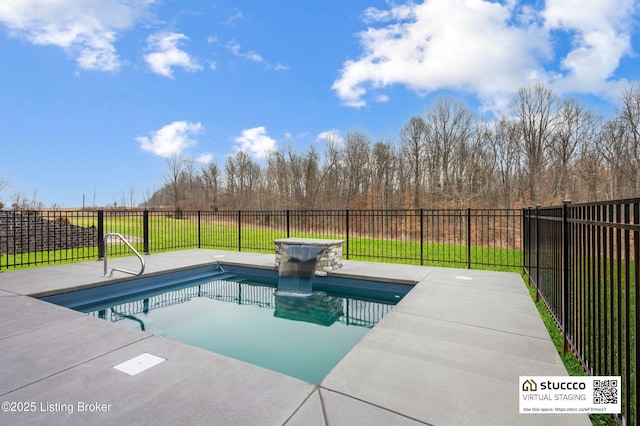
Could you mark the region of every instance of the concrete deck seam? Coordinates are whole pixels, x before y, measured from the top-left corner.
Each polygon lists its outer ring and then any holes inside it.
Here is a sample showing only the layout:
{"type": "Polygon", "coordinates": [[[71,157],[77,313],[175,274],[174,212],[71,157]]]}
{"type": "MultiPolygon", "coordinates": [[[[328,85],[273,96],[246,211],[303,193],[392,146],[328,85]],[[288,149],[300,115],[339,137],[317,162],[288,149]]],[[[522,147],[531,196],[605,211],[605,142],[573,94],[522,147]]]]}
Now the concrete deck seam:
{"type": "MultiPolygon", "coordinates": [[[[416,283],[416,285],[421,282],[426,280],[435,270],[436,269],[432,269],[425,274],[423,278],[416,283]]],[[[423,267],[428,267],[428,265],[424,265],[425,266],[423,267]]],[[[423,265],[419,265],[422,267],[423,265]]]]}
{"type": "MultiPolygon", "coordinates": [[[[84,316],[79,316],[77,317],[61,319],[53,323],[47,323],[43,325],[32,328],[28,330],[23,331],[13,334],[2,337],[0,337],[0,341],[10,338],[22,335],[25,335],[33,332],[51,327],[54,327],[68,322],[72,322],[84,318],[84,316]]],[[[27,297],[29,296],[24,296],[27,297]]]]}
{"type": "Polygon", "coordinates": [[[513,332],[490,327],[481,326],[463,322],[454,321],[426,315],[422,315],[410,312],[406,312],[399,310],[394,310],[392,311],[398,314],[409,315],[418,317],[422,318],[426,318],[434,320],[453,324],[462,325],[474,328],[478,328],[486,330],[492,331],[518,336],[536,339],[547,341],[547,340],[552,341],[550,336],[545,337],[541,337],[532,335],[513,332]]]}
{"type": "Polygon", "coordinates": [[[320,384],[319,388],[326,391],[335,393],[346,397],[360,402],[383,410],[394,414],[428,426],[436,426],[435,424],[429,423],[407,415],[380,405],[376,404],[370,402],[339,391],[325,387],[320,384]]]}
{"type": "MultiPolygon", "coordinates": [[[[510,294],[518,294],[517,291],[501,289],[497,288],[481,288],[477,285],[465,284],[457,282],[447,282],[443,280],[441,281],[425,281],[427,283],[440,284],[450,286],[454,286],[467,289],[482,290],[482,291],[491,292],[510,294]]],[[[523,280],[523,286],[525,284],[523,280]]],[[[424,280],[419,282],[422,282],[426,280],[424,280]]]]}
{"type": "MultiPolygon", "coordinates": [[[[311,398],[315,391],[319,389],[319,386],[316,385],[314,388],[305,398],[291,414],[285,421],[283,424],[283,426],[290,422],[291,420],[300,410],[308,401],[311,398]]],[[[323,410],[324,421],[325,425],[327,425],[326,418],[326,416],[324,412],[324,406],[322,406],[323,410]]],[[[321,403],[322,405],[322,401],[321,399],[321,403]]]]}
{"type": "Polygon", "coordinates": [[[15,392],[28,387],[46,380],[91,362],[104,357],[110,354],[142,341],[149,338],[153,337],[153,335],[144,335],[139,339],[113,349],[79,363],[55,372],[47,376],[41,378],[32,382],[18,387],[8,392],[0,394],[0,397],[5,397],[3,396],[9,395],[15,392]]]}
{"type": "Polygon", "coordinates": [[[324,398],[322,397],[322,393],[320,387],[318,386],[317,388],[322,410],[323,418],[325,426],[328,426],[328,420],[327,413],[325,405],[324,398]]]}
{"type": "Polygon", "coordinates": [[[3,291],[10,294],[9,296],[5,296],[3,297],[8,297],[23,296],[23,294],[19,293],[17,293],[14,291],[9,290],[4,288],[0,288],[0,291],[3,291]]]}

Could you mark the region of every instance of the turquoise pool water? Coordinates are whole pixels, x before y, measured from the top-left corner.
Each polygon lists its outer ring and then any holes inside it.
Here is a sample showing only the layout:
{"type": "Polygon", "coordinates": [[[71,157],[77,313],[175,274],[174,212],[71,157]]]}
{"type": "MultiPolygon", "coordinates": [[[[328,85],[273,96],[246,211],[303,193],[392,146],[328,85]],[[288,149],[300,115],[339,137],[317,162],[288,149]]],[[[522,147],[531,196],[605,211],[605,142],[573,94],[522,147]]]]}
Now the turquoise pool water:
{"type": "Polygon", "coordinates": [[[281,297],[275,294],[276,286],[270,277],[264,277],[263,282],[231,273],[218,274],[191,279],[183,283],[171,281],[167,286],[158,285],[145,291],[113,297],[90,297],[91,290],[86,291],[84,297],[69,295],[68,300],[92,300],[81,306],[70,306],[87,313],[129,327],[141,329],[152,334],[162,336],[295,377],[317,385],[363,336],[388,312],[404,293],[383,300],[351,295],[347,296],[314,290],[313,295],[306,298],[281,297]]]}

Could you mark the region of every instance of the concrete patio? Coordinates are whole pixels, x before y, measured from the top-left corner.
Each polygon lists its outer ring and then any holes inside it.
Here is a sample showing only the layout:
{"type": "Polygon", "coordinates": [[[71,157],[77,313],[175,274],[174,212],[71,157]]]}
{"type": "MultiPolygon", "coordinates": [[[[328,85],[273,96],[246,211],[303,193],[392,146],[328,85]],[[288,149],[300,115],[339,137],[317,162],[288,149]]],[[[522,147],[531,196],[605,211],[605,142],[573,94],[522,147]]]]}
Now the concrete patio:
{"type": "MultiPolygon", "coordinates": [[[[114,282],[129,277],[116,273],[116,279],[102,278],[103,263],[95,261],[0,273],[0,403],[0,424],[199,424],[236,425],[400,425],[404,424],[459,425],[590,425],[586,414],[519,414],[518,376],[559,375],[567,374],[519,274],[348,261],[334,275],[416,282],[414,288],[348,354],[317,387],[288,376],[161,337],[130,329],[36,299],[47,295],[114,282]],[[112,367],[146,352],[167,360],[132,377],[112,367]],[[4,411],[6,407],[19,409],[23,412],[4,411]]],[[[208,250],[190,250],[145,256],[147,274],[215,262],[273,268],[274,255],[208,250]]],[[[110,259],[110,265],[136,270],[137,258],[110,259]]]]}

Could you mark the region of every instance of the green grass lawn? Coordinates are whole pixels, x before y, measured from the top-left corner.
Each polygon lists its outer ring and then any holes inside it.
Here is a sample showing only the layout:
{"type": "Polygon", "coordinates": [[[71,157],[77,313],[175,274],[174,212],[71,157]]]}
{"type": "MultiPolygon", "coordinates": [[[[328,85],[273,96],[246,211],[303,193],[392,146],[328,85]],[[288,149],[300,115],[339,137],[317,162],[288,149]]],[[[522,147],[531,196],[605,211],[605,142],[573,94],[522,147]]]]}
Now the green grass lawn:
{"type": "MultiPolygon", "coordinates": [[[[285,230],[266,227],[250,227],[242,229],[238,238],[238,226],[202,221],[199,231],[197,221],[162,217],[149,217],[149,247],[150,253],[197,247],[199,242],[202,248],[237,250],[239,244],[242,251],[271,253],[274,249],[274,240],[287,237],[285,230]]],[[[398,263],[421,264],[420,242],[412,241],[398,241],[374,238],[350,237],[348,243],[348,256],[350,260],[379,261],[398,263]]],[[[520,250],[496,248],[472,247],[470,261],[472,268],[498,270],[521,271],[522,255],[520,250]]],[[[422,263],[426,265],[440,266],[467,267],[467,250],[465,246],[425,242],[422,246],[422,263]]],[[[113,218],[105,217],[104,224],[105,232],[116,232],[129,237],[143,238],[142,221],[125,218],[113,218]]],[[[291,232],[290,237],[320,238],[329,239],[345,239],[344,235],[332,234],[291,232]]],[[[109,252],[109,256],[127,255],[126,251],[114,249],[109,252]]],[[[137,250],[143,250],[142,243],[131,242],[137,250]]]]}
{"type": "MultiPolygon", "coordinates": [[[[465,268],[469,265],[473,268],[495,270],[520,271],[522,266],[522,255],[520,250],[482,247],[471,247],[469,260],[466,246],[426,242],[421,246],[419,242],[406,240],[402,241],[374,238],[350,237],[348,241],[348,253],[345,246],[345,256],[351,260],[374,261],[465,268]]],[[[285,230],[266,227],[248,227],[241,230],[239,239],[237,226],[203,220],[198,227],[197,220],[177,219],[169,217],[153,216],[149,218],[149,252],[153,253],[198,247],[216,249],[245,251],[271,253],[274,249],[274,240],[287,237],[285,230]]],[[[97,259],[98,255],[97,247],[85,247],[18,254],[0,255],[0,269],[14,269],[97,259]]],[[[125,236],[136,250],[142,253],[144,249],[142,239],[144,234],[142,221],[138,218],[106,216],[104,220],[104,231],[120,233],[125,236]]],[[[297,237],[335,239],[345,239],[344,235],[321,233],[291,232],[290,237],[297,237]]],[[[107,255],[111,257],[128,256],[133,254],[122,244],[109,245],[107,255]]],[[[81,218],[72,225],[97,228],[97,218],[81,218]]]]}

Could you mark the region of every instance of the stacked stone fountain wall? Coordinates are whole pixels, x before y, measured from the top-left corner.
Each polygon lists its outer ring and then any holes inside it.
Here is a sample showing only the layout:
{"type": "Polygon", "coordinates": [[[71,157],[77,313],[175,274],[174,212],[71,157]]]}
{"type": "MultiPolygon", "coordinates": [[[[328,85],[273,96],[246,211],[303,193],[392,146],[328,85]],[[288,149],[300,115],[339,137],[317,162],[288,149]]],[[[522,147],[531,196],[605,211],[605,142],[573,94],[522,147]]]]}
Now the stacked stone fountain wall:
{"type": "Polygon", "coordinates": [[[329,272],[341,268],[343,264],[343,240],[312,239],[300,238],[287,238],[285,239],[275,240],[275,248],[276,252],[275,263],[276,268],[279,269],[282,253],[282,244],[293,245],[297,244],[302,245],[323,245],[327,247],[321,254],[316,267],[315,275],[324,276],[329,272]]]}

